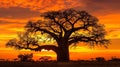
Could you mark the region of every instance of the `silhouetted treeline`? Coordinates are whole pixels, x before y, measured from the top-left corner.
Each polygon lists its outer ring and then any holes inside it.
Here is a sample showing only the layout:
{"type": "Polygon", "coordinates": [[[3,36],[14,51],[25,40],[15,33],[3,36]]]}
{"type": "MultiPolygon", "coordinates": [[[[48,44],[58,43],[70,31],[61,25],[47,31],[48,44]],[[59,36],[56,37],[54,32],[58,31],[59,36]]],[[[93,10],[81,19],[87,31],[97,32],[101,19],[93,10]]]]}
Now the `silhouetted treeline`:
{"type": "MultiPolygon", "coordinates": [[[[88,61],[99,62],[103,62],[108,61],[113,62],[111,61],[116,62],[120,62],[120,58],[112,57],[111,59],[107,60],[103,57],[95,57],[97,58],[92,58],[89,60],[76,60],[76,62],[84,62],[88,61]]],[[[33,54],[20,54],[17,56],[19,57],[12,60],[13,61],[26,62],[31,62],[35,61],[34,59],[31,58],[33,58],[33,54]]],[[[36,61],[36,62],[41,62],[41,61],[43,62],[46,61],[44,62],[49,61],[56,61],[51,59],[53,58],[50,56],[43,56],[41,57],[37,60],[36,61]]],[[[8,59],[0,59],[0,61],[11,61],[8,59]]],[[[72,59],[71,61],[73,61],[72,59]]]]}

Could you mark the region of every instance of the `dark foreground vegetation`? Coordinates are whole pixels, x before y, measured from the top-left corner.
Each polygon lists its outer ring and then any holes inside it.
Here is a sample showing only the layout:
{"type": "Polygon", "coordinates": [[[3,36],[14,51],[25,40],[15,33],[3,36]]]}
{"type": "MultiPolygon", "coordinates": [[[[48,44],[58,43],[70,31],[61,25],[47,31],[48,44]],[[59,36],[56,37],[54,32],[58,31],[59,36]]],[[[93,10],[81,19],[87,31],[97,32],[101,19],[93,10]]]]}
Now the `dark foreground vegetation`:
{"type": "Polygon", "coordinates": [[[49,62],[51,61],[47,62],[19,62],[15,61],[17,62],[13,61],[15,62],[10,61],[12,62],[8,61],[0,61],[0,67],[120,67],[120,62],[114,61],[105,61],[101,62],[95,61],[81,61],[67,62],[49,62]]]}

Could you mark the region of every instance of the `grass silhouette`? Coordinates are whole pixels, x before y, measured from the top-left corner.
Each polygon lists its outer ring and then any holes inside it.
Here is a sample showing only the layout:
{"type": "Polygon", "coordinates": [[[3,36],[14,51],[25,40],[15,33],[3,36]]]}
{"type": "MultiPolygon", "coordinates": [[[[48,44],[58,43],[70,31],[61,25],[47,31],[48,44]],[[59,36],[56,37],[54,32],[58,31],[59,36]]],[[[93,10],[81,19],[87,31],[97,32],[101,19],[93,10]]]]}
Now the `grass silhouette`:
{"type": "Polygon", "coordinates": [[[12,62],[8,61],[1,61],[0,63],[0,67],[120,67],[120,60],[119,62],[111,61],[104,61],[100,62],[96,61],[75,61],[71,62],[73,61],[69,62],[51,62],[53,61],[45,62],[18,62],[10,61],[12,62]]]}

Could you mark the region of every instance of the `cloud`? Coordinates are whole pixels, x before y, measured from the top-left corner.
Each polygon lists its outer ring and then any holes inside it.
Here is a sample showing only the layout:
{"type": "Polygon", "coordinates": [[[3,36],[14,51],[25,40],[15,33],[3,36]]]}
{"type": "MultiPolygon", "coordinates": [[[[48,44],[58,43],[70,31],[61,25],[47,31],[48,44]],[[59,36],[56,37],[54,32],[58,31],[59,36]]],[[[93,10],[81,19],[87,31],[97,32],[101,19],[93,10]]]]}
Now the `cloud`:
{"type": "Polygon", "coordinates": [[[30,8],[32,10],[38,10],[42,12],[43,11],[58,10],[68,8],[75,7],[79,5],[82,6],[82,3],[78,1],[80,0],[73,0],[75,1],[71,0],[1,0],[0,3],[0,7],[3,8],[15,7],[30,8]]]}
{"type": "Polygon", "coordinates": [[[118,39],[119,38],[120,40],[120,26],[119,28],[115,28],[107,29],[108,34],[108,38],[113,39],[118,39]]]}
{"type": "Polygon", "coordinates": [[[1,17],[4,18],[21,19],[30,18],[36,17],[40,17],[38,16],[43,12],[54,10],[61,10],[69,8],[72,8],[78,6],[82,6],[78,0],[72,1],[74,0],[55,0],[57,1],[53,0],[0,0],[0,19],[1,17]]]}
{"type": "MultiPolygon", "coordinates": [[[[22,16],[24,14],[27,16],[25,17],[31,16],[32,16],[33,13],[34,17],[36,15],[37,17],[37,13],[39,16],[39,12],[44,12],[54,10],[61,10],[69,8],[74,8],[88,11],[88,12],[101,15],[113,13],[118,12],[120,12],[120,6],[119,8],[120,4],[119,5],[120,1],[120,0],[1,0],[0,3],[0,8],[3,13],[8,13],[7,10],[10,11],[10,14],[9,14],[5,17],[11,17],[11,13],[12,14],[13,14],[12,16],[16,16],[16,13],[21,16],[22,17],[21,18],[25,16],[22,16]],[[13,13],[14,11],[15,13],[13,13]],[[4,11],[6,12],[3,12],[4,11]]],[[[3,16],[2,14],[1,16],[3,16]]]]}
{"type": "Polygon", "coordinates": [[[0,17],[9,18],[19,19],[24,18],[25,19],[26,18],[37,17],[35,16],[39,17],[40,13],[37,11],[32,11],[28,8],[14,7],[8,7],[10,8],[5,9],[7,8],[0,8],[0,17]]]}
{"type": "Polygon", "coordinates": [[[10,35],[12,37],[13,36],[18,32],[25,30],[24,29],[24,27],[26,23],[24,22],[11,22],[10,20],[8,21],[0,20],[0,39],[8,38],[6,39],[10,38],[10,35]]]}
{"type": "Polygon", "coordinates": [[[119,2],[120,4],[120,0],[86,0],[85,2],[86,6],[82,8],[85,8],[87,10],[95,13],[101,15],[113,13],[120,12],[120,7],[117,6],[120,6],[119,2]]]}

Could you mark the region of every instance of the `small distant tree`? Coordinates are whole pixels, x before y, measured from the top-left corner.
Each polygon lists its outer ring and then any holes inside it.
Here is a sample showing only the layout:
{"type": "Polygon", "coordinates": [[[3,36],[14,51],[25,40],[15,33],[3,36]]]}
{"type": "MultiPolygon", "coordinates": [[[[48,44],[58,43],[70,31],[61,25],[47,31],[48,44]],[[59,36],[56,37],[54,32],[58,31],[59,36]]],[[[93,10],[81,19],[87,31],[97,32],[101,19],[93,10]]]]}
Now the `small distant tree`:
{"type": "Polygon", "coordinates": [[[20,59],[17,58],[13,59],[13,61],[20,61],[18,60],[20,59]]]}
{"type": "Polygon", "coordinates": [[[39,61],[49,61],[53,58],[50,56],[44,56],[40,58],[39,57],[39,61]]]}
{"type": "Polygon", "coordinates": [[[19,58],[21,62],[23,62],[34,61],[32,60],[33,54],[32,53],[30,54],[19,54],[18,57],[19,58]]]}
{"type": "Polygon", "coordinates": [[[96,57],[96,61],[102,62],[100,61],[105,61],[105,58],[103,57],[96,57]]]}
{"type": "MultiPolygon", "coordinates": [[[[42,49],[53,50],[57,55],[57,61],[69,61],[69,46],[72,45],[77,45],[78,42],[84,42],[90,45],[90,46],[101,45],[107,47],[109,43],[109,40],[105,38],[106,32],[104,28],[104,25],[98,23],[98,19],[95,17],[91,15],[85,11],[76,10],[72,9],[65,9],[67,10],[55,11],[48,12],[41,14],[41,18],[42,16],[44,20],[41,20],[33,22],[31,21],[27,23],[25,27],[27,34],[26,36],[21,36],[23,37],[19,39],[21,40],[12,40],[7,43],[7,46],[15,47],[19,49],[28,49],[37,51],[41,51],[42,49]],[[45,41],[43,46],[42,43],[38,43],[38,41],[40,41],[32,37],[30,37],[27,35],[32,33],[33,34],[39,33],[41,35],[45,35],[45,37],[50,39],[55,42],[53,44],[44,44],[46,43],[45,41]]],[[[48,40],[44,40],[46,41],[48,40]]]]}
{"type": "Polygon", "coordinates": [[[113,61],[120,62],[120,58],[112,57],[110,61],[113,61]]]}

